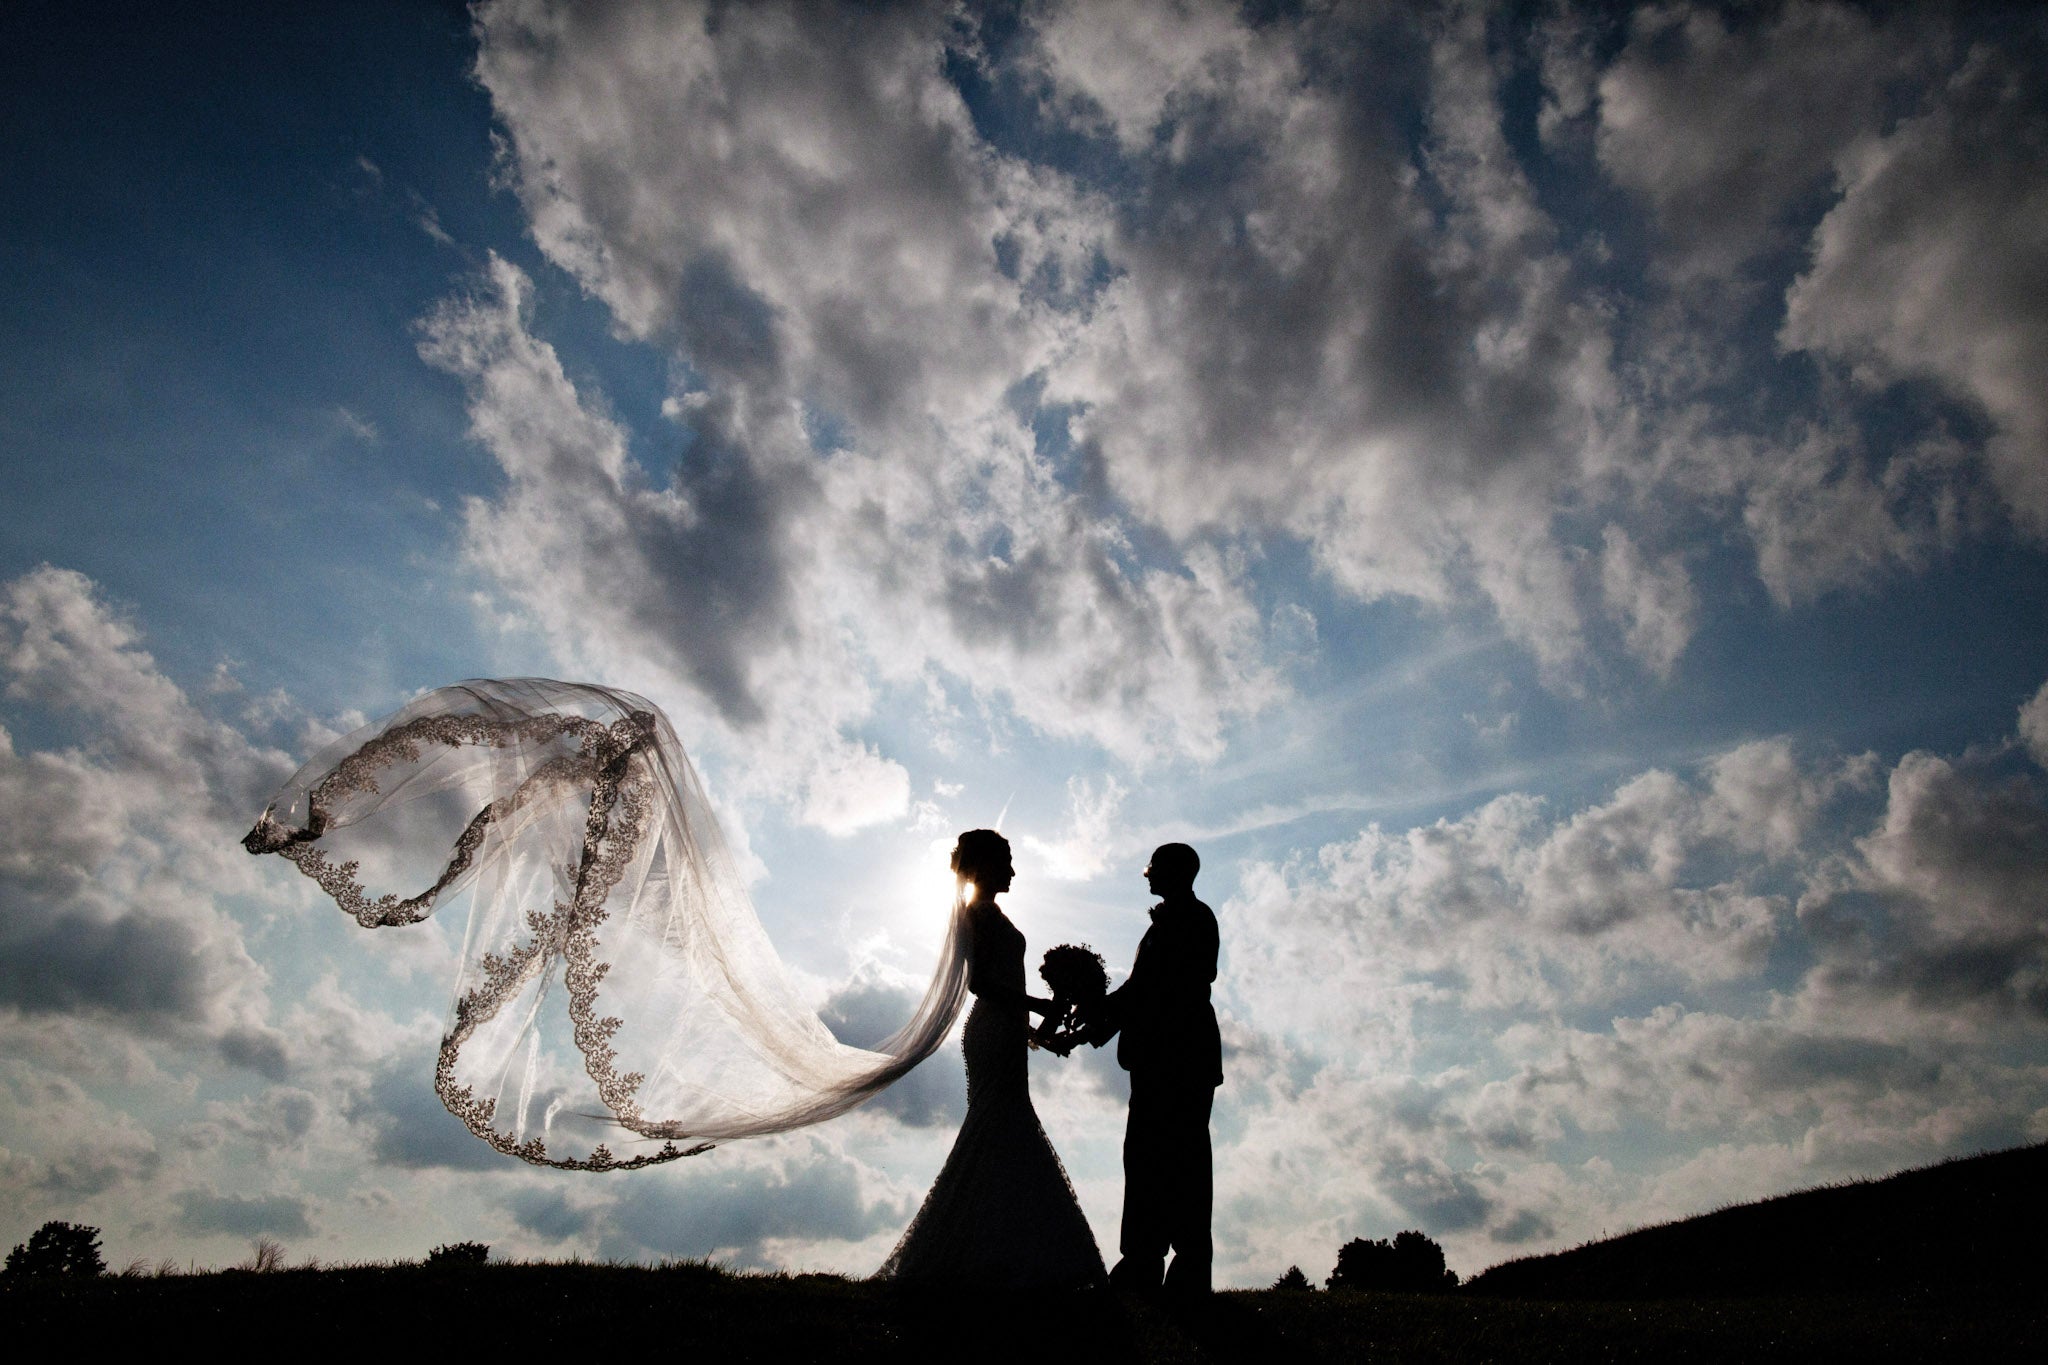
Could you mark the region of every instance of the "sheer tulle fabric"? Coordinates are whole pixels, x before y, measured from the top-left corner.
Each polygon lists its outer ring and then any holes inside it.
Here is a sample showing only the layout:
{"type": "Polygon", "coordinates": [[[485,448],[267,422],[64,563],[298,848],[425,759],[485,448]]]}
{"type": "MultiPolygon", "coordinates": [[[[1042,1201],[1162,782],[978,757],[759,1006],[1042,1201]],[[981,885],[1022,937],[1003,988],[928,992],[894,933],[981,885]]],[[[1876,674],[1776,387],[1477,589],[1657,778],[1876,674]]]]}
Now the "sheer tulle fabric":
{"type": "Polygon", "coordinates": [[[442,1041],[433,1084],[447,1108],[496,1149],[536,1164],[584,1170],[630,1169],[694,1154],[717,1141],[789,1130],[842,1114],[903,1075],[940,1045],[967,991],[968,929],[956,909],[931,986],[907,1025],[872,1051],[842,1045],[800,997],[754,912],[697,778],[665,716],[640,696],[590,684],[521,679],[471,681],[440,689],[327,747],[278,792],[244,842],[251,852],[285,856],[366,928],[405,925],[466,904],[467,918],[449,1027],[442,1041]],[[372,894],[363,884],[371,876],[421,890],[372,894]]]}

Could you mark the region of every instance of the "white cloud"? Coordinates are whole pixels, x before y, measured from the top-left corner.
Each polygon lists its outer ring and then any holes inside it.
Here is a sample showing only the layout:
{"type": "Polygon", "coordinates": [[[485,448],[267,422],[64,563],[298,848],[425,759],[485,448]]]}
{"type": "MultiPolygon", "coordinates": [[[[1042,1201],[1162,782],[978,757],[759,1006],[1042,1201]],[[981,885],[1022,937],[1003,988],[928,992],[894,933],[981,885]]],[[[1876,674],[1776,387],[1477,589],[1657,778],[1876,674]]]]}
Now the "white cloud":
{"type": "MultiPolygon", "coordinates": [[[[671,392],[621,412],[552,333],[547,291],[502,259],[423,323],[423,353],[467,385],[472,426],[503,480],[463,509],[464,552],[499,610],[578,668],[655,694],[738,790],[839,836],[904,816],[941,833],[959,783],[918,802],[889,737],[922,697],[933,749],[960,754],[972,718],[1098,747],[1125,766],[1075,775],[1059,830],[1027,847],[1053,875],[1100,876],[1154,773],[1225,754],[1238,719],[1282,699],[1285,666],[1341,659],[1360,598],[1489,608],[1562,690],[1615,641],[1657,678],[1676,673],[1718,590],[1713,541],[1748,535],[1760,581],[1782,608],[1920,569],[1997,518],[2043,516],[2039,192],[2025,74],[2000,53],[1973,57],[1939,90],[1912,86],[1949,57],[1923,20],[1818,3],[1730,17],[1683,4],[1642,7],[1612,50],[1591,11],[1554,10],[1539,41],[1543,178],[1515,140],[1504,93],[1530,51],[1479,6],[1411,15],[1338,5],[1254,22],[1234,4],[1031,5],[1012,40],[939,3],[870,11],[502,0],[479,8],[479,73],[508,136],[506,170],[544,255],[607,308],[620,339],[674,356],[671,392]],[[980,126],[947,71],[963,61],[1016,101],[980,126]],[[1038,135],[1085,151],[1074,174],[1031,162],[1038,135]],[[1605,221],[1618,186],[1648,223],[1605,221]],[[1777,345],[1771,294],[1797,270],[1777,345]],[[1324,582],[1288,582],[1304,545],[1324,582]]],[[[2048,816],[2017,751],[1836,759],[1766,738],[1569,803],[1514,792],[1416,828],[1380,828],[1249,869],[1224,911],[1229,1074],[1218,1118],[1218,1230],[1231,1279],[1326,1266],[1343,1239],[1424,1225],[1462,1267],[1748,1196],[2041,1132],[2048,1075],[2011,1059],[2039,1042],[2048,816]]],[[[36,719],[0,730],[0,1100],[9,1209],[61,1215],[60,1194],[223,1241],[277,1227],[400,1255],[439,1218],[529,1252],[732,1254],[753,1264],[871,1269],[909,1211],[962,1103],[950,1053],[842,1124],[657,1173],[646,1199],[508,1170],[436,1108],[425,1078],[432,1010],[374,990],[272,924],[304,986],[278,1009],[228,901],[278,889],[231,842],[286,762],[245,738],[286,712],[221,672],[213,702],[177,686],[85,578],[45,568],[0,588],[0,685],[36,719]],[[221,1058],[292,1075],[292,1085],[216,1098],[221,1058]]],[[[899,1021],[916,984],[868,965],[824,1002],[850,1036],[899,1021]]],[[[1047,1116],[1112,1149],[1114,1123],[1100,1055],[1058,1075],[1047,1116]]],[[[449,945],[425,930],[380,956],[379,988],[435,981],[449,945]]],[[[1549,717],[1500,693],[1469,724],[1503,749],[1542,741],[1549,717]]],[[[2048,764],[2048,687],[2020,709],[2019,744],[2048,764]]],[[[1080,1180],[1091,1207],[1114,1208],[1114,1175],[1080,1180]]],[[[333,408],[334,427],[374,442],[368,419],[333,408]]]]}
{"type": "Polygon", "coordinates": [[[1248,868],[1241,893],[1222,908],[1230,1050],[1224,1099],[1232,1141],[1219,1151],[1219,1227],[1246,1271],[1327,1254],[1343,1239],[1418,1225],[1438,1236],[1467,1273],[1501,1258],[1848,1175],[1924,1162],[1966,1147],[2021,1141],[2048,1091],[2048,1069],[2006,1060],[2036,1004],[2027,984],[2043,979],[2037,949],[2048,832],[2037,792],[1916,753],[1892,770],[1890,804],[1874,833],[1856,840],[1837,798],[1869,786],[1873,760],[1811,761],[1775,739],[1745,745],[1706,761],[1693,781],[1654,771],[1622,784],[1610,799],[1557,819],[1528,797],[1502,797],[1457,820],[1325,846],[1313,863],[1248,868]],[[1796,985],[1771,972],[1764,950],[1791,938],[1817,965],[1796,985]],[[1794,922],[1778,896],[1746,885],[1783,875],[1811,887],[1794,922]],[[1663,1167],[1618,1134],[1659,1130],[1684,1158],[1663,1167]],[[1847,930],[1850,892],[1882,898],[1886,914],[1847,930]],[[1608,1155],[1570,1168],[1555,1154],[1609,1134],[1608,1155]],[[1735,880],[1704,883],[1688,873],[1733,865],[1749,869],[1735,880]],[[1671,1002],[1607,1014],[1606,1002],[1645,997],[1671,1002]]]}
{"type": "Polygon", "coordinates": [[[2038,145],[2044,129],[2033,74],[1988,49],[1977,49],[1921,111],[1885,135],[1867,135],[1845,152],[1840,165],[1841,198],[1815,233],[1813,264],[1787,294],[1783,344],[1843,360],[1866,385],[1914,377],[1933,379],[1981,408],[1998,430],[1984,451],[1992,476],[2017,523],[2037,535],[2048,534],[2048,402],[2038,378],[2048,366],[2048,319],[2037,302],[2048,281],[2048,186],[2039,173],[2038,145]]]}
{"type": "Polygon", "coordinates": [[[1128,78],[1146,91],[1133,97],[1097,7],[1071,6],[1039,21],[1039,61],[1053,94],[1126,109],[1122,121],[1174,110],[1174,136],[1127,147],[1133,171],[1173,212],[1126,211],[1106,249],[1121,276],[1102,293],[1071,357],[1053,368],[1047,396],[1086,405],[1074,426],[1117,492],[1179,537],[1214,529],[1279,531],[1306,539],[1335,583],[1361,598],[1401,594],[1437,604],[1476,590],[1496,606],[1507,629],[1554,669],[1565,669],[1580,647],[1580,591],[1549,521],[1553,500],[1607,460],[1617,402],[1603,312],[1574,295],[1570,270],[1503,137],[1498,70],[1476,12],[1442,24],[1430,51],[1427,139],[1420,164],[1364,127],[1358,106],[1371,92],[1319,83],[1331,51],[1360,51],[1374,38],[1335,20],[1221,36],[1220,6],[1201,6],[1205,57],[1173,56],[1128,78]],[[1200,175],[1181,172],[1189,145],[1202,151],[1200,175]]]}
{"type": "MultiPolygon", "coordinates": [[[[1885,19],[1852,6],[1807,0],[1733,26],[1719,9],[1687,3],[1636,6],[1628,21],[1628,43],[1597,80],[1597,150],[1600,163],[1616,182],[1647,199],[1671,248],[1658,262],[1683,279],[1717,280],[1739,271],[1755,253],[1792,241],[1784,218],[1800,199],[1826,184],[1838,155],[1854,138],[1878,126],[1887,86],[1928,60],[1926,27],[1910,13],[1885,19]]],[[[1560,111],[1584,107],[1585,93],[1568,80],[1557,99],[1560,111]]]]}
{"type": "Polygon", "coordinates": [[[806,790],[803,812],[840,830],[903,811],[903,784],[880,770],[861,811],[820,794],[842,769],[891,761],[844,736],[872,710],[871,682],[910,683],[945,672],[1049,735],[1090,739],[1134,763],[1177,752],[1214,756],[1227,721],[1278,696],[1276,676],[1256,660],[1262,634],[1235,556],[1195,544],[1157,565],[1140,562],[1124,529],[1069,486],[1011,397],[1065,345],[1074,321],[1060,307],[1091,268],[1098,208],[1061,177],[996,154],[980,142],[938,59],[957,32],[938,9],[859,17],[763,5],[723,14],[715,25],[683,6],[566,7],[500,3],[480,11],[480,72],[511,135],[515,181],[544,251],[603,300],[632,337],[676,347],[702,385],[663,407],[691,429],[691,446],[665,485],[638,473],[623,426],[567,381],[551,349],[526,330],[523,276],[499,262],[489,294],[443,308],[428,325],[428,356],[472,381],[472,422],[512,480],[504,495],[471,505],[471,555],[573,657],[668,676],[709,699],[744,741],[748,769],[769,789],[806,790]]]}
{"type": "Polygon", "coordinates": [[[1090,880],[1106,870],[1118,845],[1115,826],[1128,790],[1113,776],[1104,776],[1099,783],[1077,775],[1066,782],[1068,809],[1064,828],[1056,839],[1045,840],[1027,834],[1020,837],[1020,843],[1049,876],[1063,880],[1090,880]]]}
{"type": "Polygon", "coordinates": [[[1774,860],[1790,860],[1799,854],[1829,803],[1844,792],[1869,786],[1875,778],[1875,755],[1865,754],[1825,767],[1802,761],[1790,742],[1782,738],[1745,743],[1714,758],[1705,765],[1712,797],[1707,807],[1707,828],[1745,853],[1762,854],[1774,860]]]}
{"type": "Polygon", "coordinates": [[[1758,576],[1783,607],[1807,602],[1831,590],[1869,586],[1888,571],[1917,571],[1927,566],[1935,551],[1953,548],[1964,532],[1982,524],[1981,498],[1971,486],[1969,453],[1956,441],[1940,436],[1904,445],[1877,461],[1859,433],[1833,425],[1815,425],[1790,433],[1782,446],[1743,451],[1744,521],[1756,550],[1758,576]]]}
{"type": "MultiPolygon", "coordinates": [[[[1032,16],[1039,51],[1047,69],[1057,75],[1051,89],[1078,125],[1105,125],[1130,153],[1144,153],[1162,133],[1171,133],[1172,114],[1199,119],[1203,102],[1249,87],[1262,89],[1269,98],[1284,98],[1297,73],[1284,37],[1255,35],[1230,7],[1198,0],[1134,0],[1112,5],[1040,5],[1032,16]]],[[[1172,136],[1167,144],[1168,155],[1185,156],[1190,148],[1185,136],[1172,136]]]]}
{"type": "Polygon", "coordinates": [[[235,840],[289,762],[201,713],[142,648],[138,631],[105,605],[85,576],[46,565],[0,586],[0,673],[9,700],[86,729],[88,743],[22,752],[4,728],[0,736],[0,1004],[29,1015],[87,1013],[152,1036],[165,1030],[216,1045],[228,1059],[274,1074],[284,1065],[281,1040],[263,1023],[265,974],[248,955],[238,925],[218,907],[216,897],[262,884],[235,840]]]}
{"type": "Polygon", "coordinates": [[[1609,610],[1621,624],[1629,650],[1653,672],[1666,678],[1693,634],[1697,615],[1697,595],[1680,557],[1668,556],[1656,564],[1646,560],[1626,530],[1611,524],[1603,531],[1602,588],[1609,610]]]}
{"type": "Polygon", "coordinates": [[[1985,52],[1958,63],[1947,15],[1905,9],[1887,13],[1815,0],[1736,16],[1716,7],[1678,3],[1637,6],[1623,23],[1627,40],[1602,68],[1597,17],[1582,9],[1558,9],[1537,38],[1546,83],[1543,134],[1557,156],[1586,161],[1647,209],[1652,230],[1644,273],[1617,314],[1621,362],[1648,447],[1620,470],[1642,496],[1627,532],[1645,542],[1676,518],[1737,512],[1756,549],[1758,575],[1781,607],[1921,569],[1968,537],[1994,531],[1998,506],[2039,528],[2042,419],[2032,408],[2029,295],[2043,255],[2022,228],[2036,177],[2013,150],[2033,134],[2019,66],[1985,52]],[[1988,444],[1917,389],[1888,415],[1865,405],[1873,389],[1907,378],[1934,378],[1987,413],[1999,430],[1988,444]],[[1853,388],[1829,376],[1817,395],[1799,396],[1802,370],[1755,346],[1754,322],[1770,322],[1785,283],[1778,342],[1785,352],[1845,363],[1853,388]],[[1792,399],[1781,417],[1733,396],[1750,388],[1792,399]]]}
{"type": "Polygon", "coordinates": [[[2048,769],[2048,682],[2044,684],[2020,709],[2018,720],[2018,733],[2025,746],[2038,765],[2048,769]]]}
{"type": "Polygon", "coordinates": [[[1759,970],[1781,933],[1789,906],[1751,854],[1790,855],[1832,797],[1868,769],[1866,762],[1796,766],[1784,741],[1766,741],[1736,749],[1708,764],[1700,782],[1653,770],[1624,783],[1609,799],[1562,818],[1547,817],[1542,803],[1523,794],[1499,797],[1465,816],[1395,833],[1372,826],[1351,841],[1324,846],[1313,862],[1254,866],[1242,874],[1243,892],[1224,908],[1233,966],[1232,990],[1260,1028],[1393,1063],[1413,1048],[1415,1012],[1439,1005],[1492,1010],[1582,1008],[1644,989],[1682,990],[1746,978],[1759,970]]]}
{"type": "Polygon", "coordinates": [[[70,1077],[12,1058],[0,1059],[0,1128],[18,1148],[0,1147],[0,1177],[11,1199],[56,1217],[100,1195],[149,1181],[163,1164],[156,1140],[129,1116],[101,1103],[70,1077]]]}
{"type": "MultiPolygon", "coordinates": [[[[634,475],[624,426],[586,392],[560,434],[619,452],[597,484],[501,447],[556,438],[543,420],[483,421],[522,394],[478,392],[479,422],[516,484],[472,513],[473,549],[507,595],[596,658],[657,654],[743,728],[829,679],[827,704],[797,732],[755,740],[785,793],[855,757],[872,686],[952,676],[1046,734],[1092,740],[1126,761],[1218,753],[1228,724],[1276,699],[1286,643],[1250,606],[1264,541],[1297,538],[1345,595],[1444,605],[1482,599],[1558,688],[1578,686],[1592,618],[1612,617],[1624,647],[1660,678],[1678,666],[1702,607],[1677,536],[1694,515],[1742,519],[1770,593],[1784,606],[1925,563],[1986,524],[1971,442],[1941,431],[1877,440],[1856,405],[1769,429],[1700,414],[1779,357],[1747,344],[1739,312],[1610,289],[1596,223],[1554,223],[1509,139],[1502,92],[1515,56],[1481,7],[1449,6],[1428,23],[1343,8],[1258,24],[1224,3],[1035,4],[1017,35],[989,39],[935,5],[862,16],[770,4],[719,15],[682,5],[566,6],[507,0],[481,8],[479,72],[510,135],[511,175],[542,250],[608,306],[625,336],[676,350],[688,369],[664,405],[693,441],[669,482],[634,475]],[[987,141],[944,69],[961,60],[1031,96],[1046,132],[1097,139],[1112,168],[1097,186],[987,141]],[[635,599],[570,631],[563,580],[635,599]],[[1413,139],[1376,72],[1421,59],[1402,78],[1424,121],[1413,139]]],[[[1910,192],[1991,234],[2027,190],[2018,162],[1984,178],[1945,147],[1957,94],[1885,135],[1884,120],[1949,59],[1940,22],[1818,3],[1785,6],[1748,24],[1687,4],[1640,8],[1605,66],[1590,17],[1561,8],[1534,35],[1553,150],[1638,196],[1655,218],[1657,278],[1681,283],[1743,273],[1808,230],[1838,172],[1846,195],[1820,226],[1813,269],[1788,296],[1784,344],[1964,383],[2010,432],[1989,456],[2009,504],[2029,516],[2026,385],[2026,322],[1994,290],[2026,279],[2028,245],[2002,237],[1927,347],[1928,309],[1885,332],[1845,244],[1855,235],[1906,264],[1933,238],[1877,201],[1910,192]]]]}
{"type": "Polygon", "coordinates": [[[470,383],[472,431],[497,459],[509,482],[497,499],[472,499],[465,508],[467,553],[586,674],[663,696],[701,696],[732,732],[752,732],[750,775],[765,785],[816,789],[806,814],[837,832],[899,814],[907,804],[907,774],[836,731],[870,705],[863,673],[830,629],[801,634],[790,603],[796,588],[783,558],[792,501],[816,495],[813,481],[799,473],[763,479],[743,461],[715,471],[695,486],[653,484],[629,457],[627,432],[575,389],[553,348],[533,336],[525,323],[530,284],[521,271],[494,256],[487,291],[443,304],[424,324],[423,354],[470,383]]]}

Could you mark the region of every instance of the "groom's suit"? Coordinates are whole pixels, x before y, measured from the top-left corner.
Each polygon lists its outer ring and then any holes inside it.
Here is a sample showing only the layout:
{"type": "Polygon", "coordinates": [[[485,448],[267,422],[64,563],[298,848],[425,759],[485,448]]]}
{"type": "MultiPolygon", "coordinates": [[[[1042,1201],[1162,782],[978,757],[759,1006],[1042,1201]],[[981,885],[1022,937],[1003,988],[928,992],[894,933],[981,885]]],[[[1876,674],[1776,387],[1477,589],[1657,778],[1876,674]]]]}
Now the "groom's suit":
{"type": "Polygon", "coordinates": [[[1126,983],[1105,998],[1105,1027],[1092,1039],[1100,1046],[1109,1031],[1120,1032],[1117,1061],[1130,1074],[1131,1098],[1124,1151],[1125,1189],[1120,1247],[1124,1259],[1115,1278],[1156,1287],[1169,1248],[1175,1257],[1165,1284],[1175,1291],[1205,1292],[1210,1288],[1213,1185],[1209,1123],[1215,1088],[1222,1083],[1220,1033],[1208,993],[1218,971],[1219,935],[1214,912],[1189,892],[1156,904],[1126,983]]]}

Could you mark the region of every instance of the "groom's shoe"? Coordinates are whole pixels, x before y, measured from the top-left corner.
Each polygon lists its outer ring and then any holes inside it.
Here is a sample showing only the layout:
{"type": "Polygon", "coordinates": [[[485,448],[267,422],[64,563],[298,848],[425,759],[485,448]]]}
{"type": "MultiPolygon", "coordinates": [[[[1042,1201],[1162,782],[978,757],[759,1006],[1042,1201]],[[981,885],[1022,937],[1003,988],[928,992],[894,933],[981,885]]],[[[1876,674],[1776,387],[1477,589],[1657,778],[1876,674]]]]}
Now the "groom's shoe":
{"type": "Polygon", "coordinates": [[[1110,1283],[1113,1289],[1148,1297],[1156,1296],[1161,1292],[1165,1268],[1163,1259],[1127,1257],[1119,1260],[1109,1273],[1110,1283]]]}

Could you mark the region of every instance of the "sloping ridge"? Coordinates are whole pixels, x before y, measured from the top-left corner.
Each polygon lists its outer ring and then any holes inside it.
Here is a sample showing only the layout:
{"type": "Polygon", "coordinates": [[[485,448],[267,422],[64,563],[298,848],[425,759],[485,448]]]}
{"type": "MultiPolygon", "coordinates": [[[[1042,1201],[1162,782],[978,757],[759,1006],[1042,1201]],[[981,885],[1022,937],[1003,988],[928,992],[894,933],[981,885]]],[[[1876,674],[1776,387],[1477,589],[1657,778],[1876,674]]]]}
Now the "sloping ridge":
{"type": "Polygon", "coordinates": [[[2048,1143],[1947,1161],[1874,1180],[1816,1188],[1636,1231],[1562,1252],[1511,1260],[1484,1271],[1468,1284],[1469,1293],[1530,1298],[1661,1298],[1939,1287],[2010,1287],[2039,1280],[2048,1225],[2048,1143]]]}

